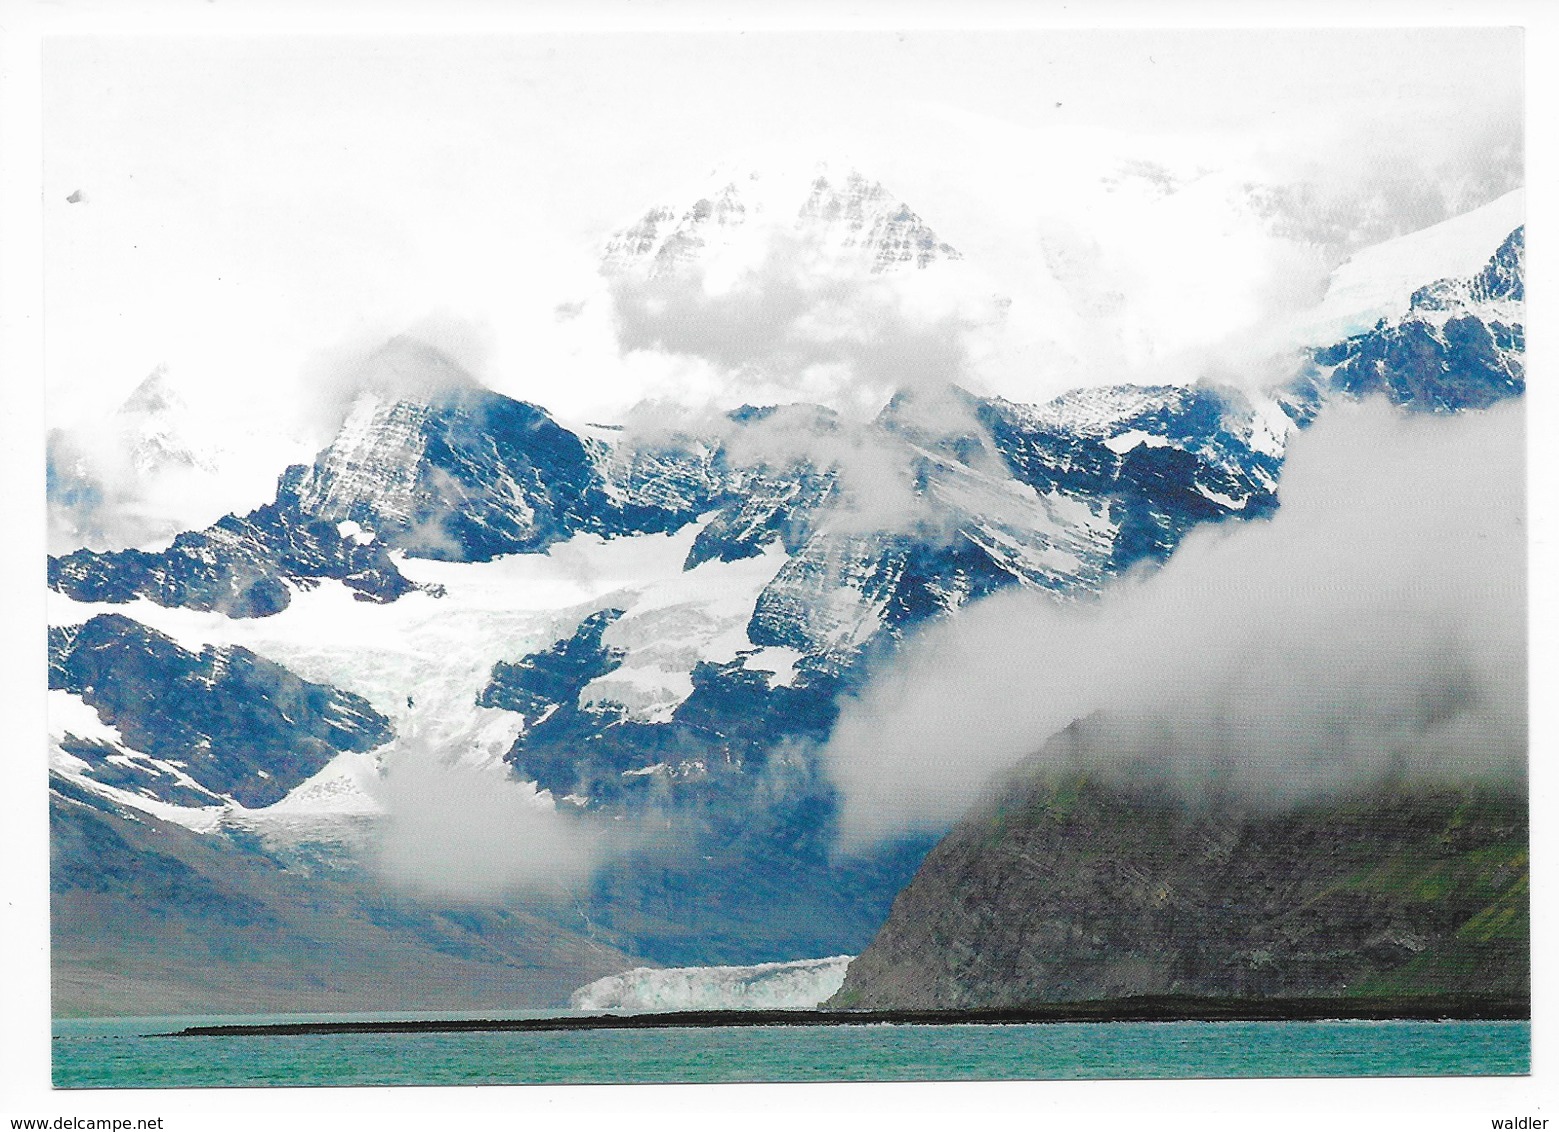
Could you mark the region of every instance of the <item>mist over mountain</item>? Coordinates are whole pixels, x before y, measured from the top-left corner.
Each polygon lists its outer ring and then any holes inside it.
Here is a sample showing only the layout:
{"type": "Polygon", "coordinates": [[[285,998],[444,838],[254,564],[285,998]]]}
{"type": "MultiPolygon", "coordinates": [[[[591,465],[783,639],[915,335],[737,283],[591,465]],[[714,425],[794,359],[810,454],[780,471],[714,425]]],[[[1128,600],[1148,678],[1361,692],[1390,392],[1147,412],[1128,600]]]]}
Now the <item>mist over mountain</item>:
{"type": "Polygon", "coordinates": [[[857,833],[948,821],[969,803],[982,782],[1078,719],[1102,712],[1118,741],[1097,743],[1097,753],[1163,750],[1164,764],[1127,762],[1090,769],[1161,780],[1167,792],[1195,798],[1213,788],[1282,805],[1389,775],[1430,781],[1467,774],[1519,780],[1526,759],[1524,422],[1520,404],[1505,403],[1479,414],[1404,416],[1376,402],[1329,408],[1290,446],[1272,517],[1255,524],[1197,529],[1159,571],[1124,579],[1098,601],[1059,605],[1027,591],[1011,589],[920,635],[899,663],[845,704],[826,756],[843,791],[846,827],[857,833]]]}
{"type": "MultiPolygon", "coordinates": [[[[1529,994],[1528,799],[1509,783],[1383,782],[1276,811],[1234,796],[1205,794],[1193,802],[1159,792],[1152,777],[1140,782],[1086,770],[1105,749],[1121,757],[1120,735],[1096,734],[1091,719],[1062,733],[1035,758],[1003,777],[930,853],[872,943],[847,969],[844,984],[828,1005],[853,1009],[968,1009],[1162,994],[1232,999],[1425,995],[1496,996],[1519,1001],[1529,994]]],[[[1153,765],[1166,760],[1151,743],[1138,751],[1153,765]]]]}
{"type": "MultiPolygon", "coordinates": [[[[264,859],[331,845],[352,861],[347,907],[378,884],[415,904],[408,933],[467,904],[536,918],[564,956],[598,943],[602,954],[674,965],[746,965],[857,952],[870,941],[927,852],[996,775],[1095,712],[1121,729],[1088,771],[1151,775],[1176,797],[1218,789],[1281,811],[1389,773],[1416,780],[1518,779],[1524,767],[1522,406],[1524,363],[1522,231],[1453,225],[1444,239],[1466,271],[1423,279],[1384,317],[1375,312],[1394,268],[1433,262],[1389,247],[1316,305],[1333,336],[1308,342],[1279,380],[1093,384],[1033,403],[997,395],[982,382],[983,339],[1005,310],[961,253],[894,193],[858,171],[832,169],[790,179],[721,172],[686,203],[656,207],[606,242],[600,277],[610,322],[623,378],[653,364],[677,397],[649,397],[621,419],[578,423],[488,387],[452,349],[402,334],[335,366],[313,412],[334,430],[311,458],[281,465],[271,497],[139,549],[81,542],[50,560],[52,770],[66,871],[88,871],[95,843],[67,831],[127,828],[146,814],[179,831],[173,858],[205,875],[226,859],[258,906],[282,897],[264,859]],[[1118,751],[1168,753],[1159,766],[1114,760],[1118,751]]],[[[170,398],[153,389],[133,407],[147,453],[178,462],[170,398]]],[[[53,500],[80,515],[116,505],[112,493],[60,472],[53,500]]],[[[138,870],[186,872],[155,855],[153,834],[128,839],[138,870]]],[[[68,904],[56,931],[85,940],[96,930],[68,904]]]]}
{"type": "Polygon", "coordinates": [[[47,435],[48,535],[50,552],[65,553],[83,547],[109,551],[164,543],[193,523],[211,523],[246,498],[259,504],[274,491],[275,461],[297,451],[298,439],[283,428],[260,427],[191,400],[190,381],[158,365],[114,408],[65,427],[52,428],[47,435]]]}

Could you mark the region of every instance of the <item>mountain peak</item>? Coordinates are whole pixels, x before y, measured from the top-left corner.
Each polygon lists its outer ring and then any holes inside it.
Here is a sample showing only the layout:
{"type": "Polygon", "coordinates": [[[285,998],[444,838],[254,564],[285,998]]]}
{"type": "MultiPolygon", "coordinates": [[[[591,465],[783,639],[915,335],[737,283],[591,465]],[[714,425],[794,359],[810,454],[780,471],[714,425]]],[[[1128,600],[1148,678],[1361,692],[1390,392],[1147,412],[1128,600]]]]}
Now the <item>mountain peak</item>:
{"type": "Polygon", "coordinates": [[[149,416],[182,410],[187,406],[169,378],[166,365],[159,364],[136,387],[117,410],[121,416],[149,416]]]}
{"type": "Polygon", "coordinates": [[[637,271],[653,276],[672,274],[745,252],[761,254],[775,237],[798,239],[829,264],[848,264],[876,274],[909,268],[925,269],[941,261],[962,259],[960,252],[940,239],[912,208],[883,185],[852,167],[816,162],[761,168],[731,164],[716,167],[700,185],[680,196],[682,203],[659,203],[637,221],[613,234],[606,244],[602,266],[607,275],[637,271]]]}

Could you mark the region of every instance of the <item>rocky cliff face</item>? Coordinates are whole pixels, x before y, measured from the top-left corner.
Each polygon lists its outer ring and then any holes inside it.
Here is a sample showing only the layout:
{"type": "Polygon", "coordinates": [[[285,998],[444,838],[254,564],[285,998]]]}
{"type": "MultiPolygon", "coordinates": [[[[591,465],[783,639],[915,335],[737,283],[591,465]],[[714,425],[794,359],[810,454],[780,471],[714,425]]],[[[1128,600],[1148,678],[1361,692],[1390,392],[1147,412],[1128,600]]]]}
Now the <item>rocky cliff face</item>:
{"type": "Polygon", "coordinates": [[[929,854],[872,944],[855,960],[831,1006],[847,1008],[971,1008],[1163,994],[1245,997],[1414,993],[1526,995],[1528,988],[1527,806],[1524,794],[1498,787],[1383,787],[1276,813],[1234,798],[1186,802],[1156,788],[1030,770],[960,824],[929,854]]]}
{"type": "MultiPolygon", "coordinates": [[[[500,554],[539,551],[610,516],[621,521],[603,494],[600,478],[580,438],[555,423],[543,409],[490,392],[467,379],[434,389],[366,390],[356,399],[332,444],[309,467],[292,470],[283,480],[277,503],[293,513],[334,523],[351,522],[366,533],[414,556],[453,561],[486,561],[500,554]]],[[[435,362],[419,356],[415,360],[424,372],[438,372],[435,362]]],[[[411,350],[411,346],[397,342],[386,349],[411,350]]],[[[424,346],[417,355],[435,353],[424,346]]]]}

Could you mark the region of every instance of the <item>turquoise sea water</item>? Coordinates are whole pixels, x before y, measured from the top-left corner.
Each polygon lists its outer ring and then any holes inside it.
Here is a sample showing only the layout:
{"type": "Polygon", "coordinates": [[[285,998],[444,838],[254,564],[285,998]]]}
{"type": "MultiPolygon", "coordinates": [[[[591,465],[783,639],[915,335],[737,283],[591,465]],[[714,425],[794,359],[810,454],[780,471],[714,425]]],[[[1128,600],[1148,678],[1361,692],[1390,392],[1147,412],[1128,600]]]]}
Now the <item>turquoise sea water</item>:
{"type": "Polygon", "coordinates": [[[77,1088],[585,1083],[858,1081],[1517,1075],[1530,1072],[1530,1024],[1525,1022],[1219,1022],[811,1027],[220,1037],[159,1037],[150,1035],[190,1026],[237,1022],[323,1020],[325,1016],[291,1016],[60,1020],[54,1026],[53,1077],[56,1087],[77,1088]]]}

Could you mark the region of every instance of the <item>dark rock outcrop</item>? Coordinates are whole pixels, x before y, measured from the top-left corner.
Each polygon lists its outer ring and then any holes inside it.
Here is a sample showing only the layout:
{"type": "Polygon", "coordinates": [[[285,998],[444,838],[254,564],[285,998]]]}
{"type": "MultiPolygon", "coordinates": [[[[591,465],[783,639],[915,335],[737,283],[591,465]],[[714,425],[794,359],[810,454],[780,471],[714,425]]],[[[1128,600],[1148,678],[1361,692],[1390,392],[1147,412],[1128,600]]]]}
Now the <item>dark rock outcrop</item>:
{"type": "Polygon", "coordinates": [[[337,524],[301,514],[274,502],[243,515],[227,515],[205,530],[180,533],[165,550],[78,551],[48,560],[49,587],[80,601],[124,604],[142,596],[160,605],[220,612],[229,617],[261,617],[278,613],[290,604],[292,587],[310,588],[324,579],[339,579],[360,601],[389,602],[416,588],[397,569],[384,543],[363,544],[340,533],[337,524]]]}
{"type": "Polygon", "coordinates": [[[242,647],[207,647],[197,654],[184,649],[170,638],[119,614],[99,615],[78,626],[50,628],[50,688],[78,694],[108,724],[117,728],[134,754],[106,745],[66,741],[66,751],[87,762],[89,778],[179,804],[210,804],[230,799],[252,808],[273,804],[343,751],[367,751],[391,739],[390,722],[359,696],[299,678],[287,669],[242,647]]]}
{"type": "Polygon", "coordinates": [[[1041,775],[1017,780],[998,798],[960,823],[928,856],[873,942],[852,964],[832,1007],[862,1009],[965,1009],[1151,995],[1255,998],[1387,994],[1526,995],[1528,971],[1527,799],[1509,788],[1462,786],[1373,789],[1277,812],[1229,800],[1190,804],[1141,785],[1123,786],[1080,775],[1041,775]]]}

